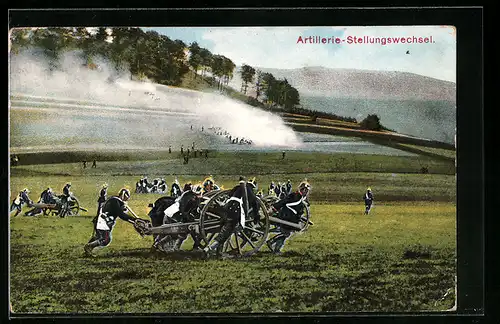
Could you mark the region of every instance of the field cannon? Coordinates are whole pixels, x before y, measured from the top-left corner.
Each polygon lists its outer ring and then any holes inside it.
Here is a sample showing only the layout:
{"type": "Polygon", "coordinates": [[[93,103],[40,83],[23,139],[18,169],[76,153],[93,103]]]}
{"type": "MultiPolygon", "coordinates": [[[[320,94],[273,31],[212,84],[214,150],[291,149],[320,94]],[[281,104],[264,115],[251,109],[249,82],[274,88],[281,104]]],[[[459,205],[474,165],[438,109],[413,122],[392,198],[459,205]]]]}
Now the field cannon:
{"type": "MultiPolygon", "coordinates": [[[[199,243],[199,248],[203,248],[211,244],[221,230],[226,218],[224,206],[230,197],[230,190],[217,190],[209,193],[203,196],[201,201],[195,210],[191,212],[193,216],[192,221],[188,222],[176,222],[154,226],[150,221],[141,221],[136,224],[136,230],[142,235],[159,235],[162,237],[158,244],[162,244],[162,240],[169,240],[171,235],[192,235],[199,243]]],[[[245,225],[239,230],[231,235],[222,248],[221,253],[233,256],[250,256],[259,251],[266,241],[279,232],[279,226],[286,225],[297,229],[297,232],[304,232],[311,225],[309,208],[307,204],[303,202],[306,206],[304,214],[298,223],[286,221],[277,217],[269,215],[268,210],[272,203],[276,202],[277,198],[273,197],[265,197],[261,199],[258,197],[258,210],[254,211],[245,207],[245,225]],[[254,212],[258,213],[258,217],[254,217],[254,212]]]]}
{"type": "Polygon", "coordinates": [[[45,215],[49,215],[50,213],[59,215],[60,217],[73,216],[78,216],[80,211],[81,210],[86,212],[89,211],[85,208],[81,207],[77,197],[71,195],[65,202],[62,195],[55,197],[53,202],[49,203],[38,202],[32,205],[33,209],[27,212],[26,215],[32,215],[42,213],[45,215]]]}

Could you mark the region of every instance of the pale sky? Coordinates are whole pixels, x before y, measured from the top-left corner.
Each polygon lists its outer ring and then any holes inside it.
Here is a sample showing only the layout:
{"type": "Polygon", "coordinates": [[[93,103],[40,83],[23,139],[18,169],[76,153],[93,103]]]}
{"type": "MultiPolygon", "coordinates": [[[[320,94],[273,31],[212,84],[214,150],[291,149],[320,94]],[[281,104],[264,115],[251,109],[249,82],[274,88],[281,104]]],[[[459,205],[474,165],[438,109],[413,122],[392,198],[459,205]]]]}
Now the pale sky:
{"type": "Polygon", "coordinates": [[[142,28],[146,30],[154,30],[173,39],[179,39],[189,44],[195,41],[215,54],[223,55],[229,58],[237,65],[247,64],[256,67],[266,68],[289,69],[313,66],[321,66],[329,68],[342,68],[408,72],[448,81],[456,82],[456,32],[453,26],[409,26],[345,27],[301,27],[188,27],[142,28]],[[349,37],[427,37],[432,36],[433,43],[393,44],[347,44],[349,37]],[[297,43],[299,37],[319,36],[326,38],[335,36],[346,41],[340,44],[307,44],[297,43]]]}

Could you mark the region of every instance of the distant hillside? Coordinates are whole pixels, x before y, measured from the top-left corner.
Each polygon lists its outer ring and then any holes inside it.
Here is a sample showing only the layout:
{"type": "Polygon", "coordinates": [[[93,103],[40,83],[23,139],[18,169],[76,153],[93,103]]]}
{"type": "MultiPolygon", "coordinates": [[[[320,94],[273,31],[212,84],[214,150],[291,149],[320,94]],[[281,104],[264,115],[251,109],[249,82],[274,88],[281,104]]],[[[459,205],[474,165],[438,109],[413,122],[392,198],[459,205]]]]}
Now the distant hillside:
{"type": "MultiPolygon", "coordinates": [[[[456,83],[444,81],[411,73],[391,71],[376,71],[345,69],[335,69],[320,67],[308,67],[297,69],[273,69],[256,67],[262,71],[271,73],[277,78],[287,78],[290,84],[297,88],[302,96],[325,96],[341,98],[374,99],[419,100],[444,101],[456,102],[456,83]]],[[[241,86],[241,78],[238,72],[239,66],[230,85],[239,90],[241,86]]],[[[249,94],[255,95],[254,89],[250,89],[249,94]]]]}
{"type": "MultiPolygon", "coordinates": [[[[334,114],[340,116],[356,118],[359,122],[369,114],[376,114],[380,117],[382,125],[400,133],[449,143],[453,143],[456,120],[456,83],[444,81],[411,73],[401,72],[376,71],[345,69],[332,69],[320,67],[310,67],[297,69],[259,69],[265,72],[271,73],[277,78],[286,78],[290,84],[299,90],[301,105],[305,108],[334,114]]],[[[241,88],[241,76],[236,70],[230,86],[238,90],[241,88]]],[[[248,95],[255,96],[255,88],[249,88],[248,95]]]]}

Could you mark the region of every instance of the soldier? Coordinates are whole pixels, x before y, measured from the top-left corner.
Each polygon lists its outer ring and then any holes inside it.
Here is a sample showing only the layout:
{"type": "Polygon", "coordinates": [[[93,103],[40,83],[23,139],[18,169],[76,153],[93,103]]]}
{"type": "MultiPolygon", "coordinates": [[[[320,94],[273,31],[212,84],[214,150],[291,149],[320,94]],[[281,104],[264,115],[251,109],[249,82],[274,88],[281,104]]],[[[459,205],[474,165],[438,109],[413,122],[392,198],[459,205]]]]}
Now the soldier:
{"type": "Polygon", "coordinates": [[[19,193],[12,203],[10,208],[10,212],[13,212],[16,208],[16,212],[14,216],[14,217],[18,215],[21,212],[23,204],[27,204],[28,208],[32,206],[33,202],[29,197],[28,195],[29,191],[26,187],[23,190],[19,192],[19,193]]]}
{"type": "Polygon", "coordinates": [[[54,204],[55,202],[55,201],[52,189],[49,187],[41,193],[40,200],[41,203],[50,204],[54,204]]]}
{"type": "Polygon", "coordinates": [[[69,181],[63,188],[63,193],[61,197],[61,211],[60,209],[58,213],[59,213],[60,217],[64,217],[64,213],[62,211],[65,209],[69,208],[68,203],[68,201],[73,192],[70,191],[71,185],[71,184],[69,181]]]}
{"type": "Polygon", "coordinates": [[[371,209],[372,205],[374,199],[373,194],[370,187],[368,187],[366,192],[363,197],[365,204],[365,210],[364,214],[367,215],[368,215],[371,209]]]}
{"type": "Polygon", "coordinates": [[[118,217],[132,224],[135,224],[135,217],[130,216],[125,212],[128,210],[126,202],[130,199],[130,190],[122,188],[117,196],[112,196],[104,202],[100,215],[97,217],[97,221],[94,226],[94,234],[87,244],[84,246],[85,256],[91,256],[93,248],[108,246],[112,239],[112,231],[116,223],[118,217]]]}
{"type": "Polygon", "coordinates": [[[98,205],[97,213],[96,217],[97,217],[101,214],[102,208],[103,205],[107,198],[107,194],[108,184],[106,183],[104,183],[100,191],[98,201],[97,199],[98,205]]]}
{"type": "MultiPolygon", "coordinates": [[[[271,214],[278,213],[278,218],[282,219],[286,221],[296,223],[298,224],[304,211],[305,205],[303,202],[306,201],[311,187],[307,180],[300,183],[297,191],[292,193],[285,198],[277,202],[270,208],[269,213],[271,214]]],[[[283,247],[286,241],[296,229],[293,227],[285,225],[279,225],[279,234],[266,242],[269,249],[276,254],[280,254],[283,247]]]]}
{"type": "MultiPolygon", "coordinates": [[[[258,211],[259,207],[257,198],[254,191],[257,187],[255,180],[255,178],[247,182],[241,176],[239,184],[234,187],[229,193],[230,198],[226,202],[224,208],[227,216],[223,226],[219,234],[215,239],[213,243],[208,246],[203,250],[206,257],[215,252],[220,255],[222,248],[229,237],[234,233],[243,230],[245,226],[245,218],[248,211],[245,212],[244,205],[248,204],[249,209],[254,210],[254,217],[259,217],[258,211]],[[247,203],[244,199],[248,199],[247,203]]],[[[258,219],[254,219],[254,222],[258,222],[258,219]]]]}
{"type": "MultiPolygon", "coordinates": [[[[192,209],[198,206],[198,202],[201,197],[201,186],[193,186],[189,183],[184,185],[184,190],[182,193],[175,201],[172,205],[165,209],[164,214],[163,224],[183,223],[195,221],[190,213],[192,209]]],[[[165,235],[158,235],[153,246],[153,247],[163,252],[176,251],[180,249],[183,243],[188,236],[188,234],[179,234],[177,235],[169,235],[167,244],[159,244],[166,238],[165,235]]],[[[194,244],[193,249],[197,249],[200,243],[198,236],[193,232],[194,244]]]]}
{"type": "Polygon", "coordinates": [[[287,195],[290,195],[292,193],[292,189],[293,187],[291,182],[288,178],[286,185],[286,189],[287,195]]]}

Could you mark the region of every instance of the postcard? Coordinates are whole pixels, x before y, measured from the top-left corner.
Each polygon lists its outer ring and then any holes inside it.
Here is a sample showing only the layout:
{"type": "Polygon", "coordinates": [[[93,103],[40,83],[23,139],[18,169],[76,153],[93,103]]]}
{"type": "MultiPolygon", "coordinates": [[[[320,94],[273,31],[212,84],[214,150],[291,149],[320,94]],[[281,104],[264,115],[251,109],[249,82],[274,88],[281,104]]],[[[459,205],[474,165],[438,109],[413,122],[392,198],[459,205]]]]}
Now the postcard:
{"type": "Polygon", "coordinates": [[[13,314],[243,314],[371,312],[432,312],[456,310],[457,257],[456,154],[456,29],[452,26],[157,27],[143,26],[117,27],[101,26],[12,28],[9,35],[10,265],[10,306],[13,314]]]}

